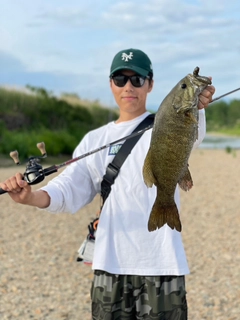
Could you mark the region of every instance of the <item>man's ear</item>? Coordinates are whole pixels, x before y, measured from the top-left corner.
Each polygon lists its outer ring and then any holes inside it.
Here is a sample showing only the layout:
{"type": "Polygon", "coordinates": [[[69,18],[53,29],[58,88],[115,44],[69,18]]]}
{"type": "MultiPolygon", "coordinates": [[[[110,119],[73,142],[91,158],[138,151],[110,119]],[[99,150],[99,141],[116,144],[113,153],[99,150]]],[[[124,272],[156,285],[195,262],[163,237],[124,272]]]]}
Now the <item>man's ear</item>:
{"type": "Polygon", "coordinates": [[[149,84],[148,93],[150,93],[152,91],[154,83],[154,82],[153,78],[150,82],[149,80],[149,84]]]}

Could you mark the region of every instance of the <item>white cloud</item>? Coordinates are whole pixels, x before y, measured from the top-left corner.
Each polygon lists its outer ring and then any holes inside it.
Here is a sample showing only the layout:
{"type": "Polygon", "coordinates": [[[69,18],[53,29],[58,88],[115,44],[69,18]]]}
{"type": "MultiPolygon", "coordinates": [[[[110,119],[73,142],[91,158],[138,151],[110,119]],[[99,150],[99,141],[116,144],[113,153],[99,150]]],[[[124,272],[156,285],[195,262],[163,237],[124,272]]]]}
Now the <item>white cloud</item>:
{"type": "MultiPolygon", "coordinates": [[[[39,0],[32,2],[28,0],[1,1],[0,22],[1,41],[0,46],[0,65],[3,58],[3,53],[15,61],[14,67],[21,66],[21,70],[31,79],[30,75],[34,73],[34,80],[52,75],[52,79],[61,78],[61,89],[66,80],[66,88],[70,84],[73,90],[86,98],[101,99],[109,104],[108,74],[112,58],[119,50],[132,47],[139,48],[146,52],[152,60],[155,74],[155,89],[149,97],[150,103],[158,105],[163,97],[175,84],[179,80],[193,69],[198,64],[203,75],[212,75],[218,92],[223,93],[225,89],[233,89],[239,84],[240,72],[238,67],[240,52],[240,20],[239,15],[240,3],[232,0],[225,3],[215,0],[211,1],[203,0],[161,0],[137,1],[119,1],[103,0],[98,2],[91,0],[86,2],[74,0],[50,0],[46,2],[39,0]],[[71,76],[74,81],[70,81],[71,76]]],[[[49,81],[45,82],[54,86],[48,90],[59,90],[59,84],[49,81]]],[[[13,67],[5,63],[5,68],[11,74],[13,67]]]]}

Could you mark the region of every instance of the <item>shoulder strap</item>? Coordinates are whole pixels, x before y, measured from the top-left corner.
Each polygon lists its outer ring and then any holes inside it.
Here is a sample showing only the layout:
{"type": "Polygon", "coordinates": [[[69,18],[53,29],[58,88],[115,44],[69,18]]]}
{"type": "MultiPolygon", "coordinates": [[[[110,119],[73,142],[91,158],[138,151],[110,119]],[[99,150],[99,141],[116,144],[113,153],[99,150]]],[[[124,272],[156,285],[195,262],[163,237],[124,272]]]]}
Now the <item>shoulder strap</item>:
{"type": "MultiPolygon", "coordinates": [[[[101,183],[101,195],[104,203],[111,191],[111,186],[114,182],[119,173],[120,169],[120,168],[130,153],[134,146],[141,137],[143,133],[142,131],[142,133],[132,138],[125,141],[111,163],[109,163],[108,168],[107,166],[106,172],[101,183]]],[[[143,120],[134,130],[132,133],[139,131],[152,124],[154,120],[155,114],[151,114],[143,120]]]]}

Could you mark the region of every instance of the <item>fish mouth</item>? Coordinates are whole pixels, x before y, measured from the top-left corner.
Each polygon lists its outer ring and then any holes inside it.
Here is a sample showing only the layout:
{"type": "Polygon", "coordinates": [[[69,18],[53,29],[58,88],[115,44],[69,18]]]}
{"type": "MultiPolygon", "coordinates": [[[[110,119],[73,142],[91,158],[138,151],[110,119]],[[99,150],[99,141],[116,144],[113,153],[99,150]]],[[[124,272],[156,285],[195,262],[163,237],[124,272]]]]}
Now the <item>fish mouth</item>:
{"type": "Polygon", "coordinates": [[[201,76],[196,77],[193,75],[189,74],[188,77],[194,89],[195,95],[199,95],[208,85],[211,85],[211,79],[207,78],[209,77],[201,76]]]}
{"type": "Polygon", "coordinates": [[[205,83],[201,85],[196,85],[193,83],[195,89],[195,93],[196,99],[197,97],[207,86],[205,83]]]}
{"type": "Polygon", "coordinates": [[[199,67],[195,67],[195,69],[193,71],[193,76],[192,74],[193,78],[194,78],[200,82],[205,84],[206,85],[211,85],[212,83],[211,79],[205,76],[200,76],[199,73],[200,68],[199,67]]]}

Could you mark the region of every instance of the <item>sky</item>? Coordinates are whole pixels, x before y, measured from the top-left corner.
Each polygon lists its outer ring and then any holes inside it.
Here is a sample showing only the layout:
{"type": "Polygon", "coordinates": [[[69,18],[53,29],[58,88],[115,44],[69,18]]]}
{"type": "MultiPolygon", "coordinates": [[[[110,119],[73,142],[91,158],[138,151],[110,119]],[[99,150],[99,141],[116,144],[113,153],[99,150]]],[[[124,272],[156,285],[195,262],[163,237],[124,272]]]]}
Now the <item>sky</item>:
{"type": "MultiPolygon", "coordinates": [[[[210,76],[216,89],[215,97],[240,87],[240,1],[232,0],[147,0],[100,0],[67,0],[0,0],[0,86],[21,88],[27,85],[42,87],[59,97],[63,93],[74,93],[83,99],[98,100],[106,106],[116,106],[115,102],[109,87],[109,72],[111,63],[114,56],[120,50],[131,48],[137,48],[143,50],[151,59],[154,72],[154,90],[148,95],[147,105],[148,109],[156,110],[164,98],[179,80],[199,66],[201,75],[210,76]]],[[[240,90],[228,97],[232,99],[240,99],[240,90]]]]}

